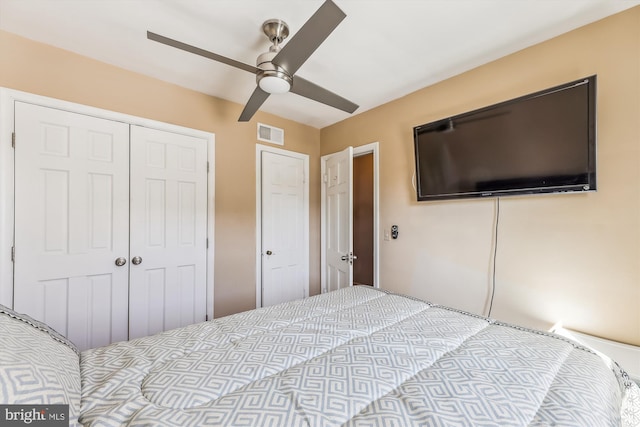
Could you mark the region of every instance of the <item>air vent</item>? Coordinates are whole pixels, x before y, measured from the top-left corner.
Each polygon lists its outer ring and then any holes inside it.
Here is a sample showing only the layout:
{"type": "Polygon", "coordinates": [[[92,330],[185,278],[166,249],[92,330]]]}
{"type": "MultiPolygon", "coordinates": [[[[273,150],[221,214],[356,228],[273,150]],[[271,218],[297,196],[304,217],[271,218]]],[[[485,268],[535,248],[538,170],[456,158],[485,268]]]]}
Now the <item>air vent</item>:
{"type": "Polygon", "coordinates": [[[261,141],[279,145],[284,145],[284,130],[282,129],[260,123],[258,123],[257,128],[257,139],[261,141]]]}

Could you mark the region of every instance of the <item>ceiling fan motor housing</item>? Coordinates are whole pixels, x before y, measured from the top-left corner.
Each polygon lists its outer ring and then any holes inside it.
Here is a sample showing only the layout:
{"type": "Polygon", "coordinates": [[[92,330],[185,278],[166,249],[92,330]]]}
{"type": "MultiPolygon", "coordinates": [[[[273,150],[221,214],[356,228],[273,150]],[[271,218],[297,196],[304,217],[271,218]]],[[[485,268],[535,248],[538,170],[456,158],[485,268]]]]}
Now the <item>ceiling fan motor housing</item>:
{"type": "Polygon", "coordinates": [[[283,68],[276,65],[271,62],[273,58],[277,55],[280,49],[275,45],[270,48],[270,51],[260,54],[257,59],[256,65],[259,70],[256,75],[256,80],[259,86],[265,91],[269,93],[285,93],[290,90],[292,83],[292,77],[283,68]]]}

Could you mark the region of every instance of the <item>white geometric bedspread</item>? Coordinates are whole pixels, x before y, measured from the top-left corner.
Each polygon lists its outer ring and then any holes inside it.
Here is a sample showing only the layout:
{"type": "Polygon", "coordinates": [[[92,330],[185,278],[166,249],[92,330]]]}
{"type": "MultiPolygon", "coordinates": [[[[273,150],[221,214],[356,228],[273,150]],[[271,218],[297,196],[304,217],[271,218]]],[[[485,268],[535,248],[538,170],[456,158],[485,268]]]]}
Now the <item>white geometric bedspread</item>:
{"type": "Polygon", "coordinates": [[[565,339],[502,324],[424,302],[363,287],[355,287],[275,306],[247,312],[85,352],[81,356],[82,394],[80,422],[87,426],[256,426],[260,427],[323,426],[557,426],[620,426],[622,411],[627,419],[640,416],[639,401],[622,401],[637,392],[619,368],[607,366],[598,356],[565,339]]]}

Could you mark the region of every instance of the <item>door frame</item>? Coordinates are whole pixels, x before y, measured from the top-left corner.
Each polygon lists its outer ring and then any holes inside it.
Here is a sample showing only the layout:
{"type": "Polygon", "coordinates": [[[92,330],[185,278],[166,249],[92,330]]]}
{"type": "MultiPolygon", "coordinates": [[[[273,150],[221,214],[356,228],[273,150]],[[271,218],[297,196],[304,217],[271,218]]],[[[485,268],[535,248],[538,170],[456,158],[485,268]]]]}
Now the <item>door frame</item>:
{"type": "Polygon", "coordinates": [[[309,155],[274,147],[267,146],[262,144],[256,144],[256,247],[255,254],[256,276],[256,308],[262,307],[262,167],[261,156],[262,152],[268,152],[280,155],[292,157],[303,161],[303,174],[304,178],[303,199],[304,220],[303,225],[303,231],[304,237],[302,258],[303,260],[303,277],[307,278],[303,284],[305,297],[309,296],[309,240],[310,242],[309,222],[309,155]]]}
{"type": "MultiPolygon", "coordinates": [[[[374,243],[373,254],[373,288],[380,288],[379,275],[379,264],[380,233],[379,220],[380,216],[379,201],[379,143],[376,141],[361,146],[353,147],[353,157],[356,157],[368,154],[373,154],[373,239],[374,243]]],[[[321,263],[321,294],[327,291],[326,263],[326,218],[327,214],[326,197],[326,188],[324,179],[321,179],[321,263]]],[[[334,153],[321,156],[321,178],[325,176],[327,161],[334,153]]]]}
{"type": "Polygon", "coordinates": [[[14,103],[18,101],[100,118],[196,137],[207,140],[207,153],[210,169],[207,178],[208,191],[207,196],[207,285],[207,318],[214,319],[214,270],[215,188],[215,134],[207,132],[126,114],[11,89],[0,87],[0,304],[13,308],[13,272],[12,249],[14,242],[14,150],[12,146],[12,134],[14,130],[14,103]]]}

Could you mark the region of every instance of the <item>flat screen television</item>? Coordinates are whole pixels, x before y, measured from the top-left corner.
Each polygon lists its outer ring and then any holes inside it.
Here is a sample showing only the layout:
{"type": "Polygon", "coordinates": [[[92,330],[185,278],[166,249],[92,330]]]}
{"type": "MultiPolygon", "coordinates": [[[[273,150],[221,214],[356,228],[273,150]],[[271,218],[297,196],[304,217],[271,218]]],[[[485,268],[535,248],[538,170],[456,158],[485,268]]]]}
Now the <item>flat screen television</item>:
{"type": "Polygon", "coordinates": [[[422,201],[461,198],[564,192],[596,191],[596,75],[503,102],[415,127],[414,136],[417,200],[422,201]]]}

